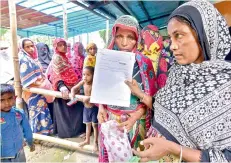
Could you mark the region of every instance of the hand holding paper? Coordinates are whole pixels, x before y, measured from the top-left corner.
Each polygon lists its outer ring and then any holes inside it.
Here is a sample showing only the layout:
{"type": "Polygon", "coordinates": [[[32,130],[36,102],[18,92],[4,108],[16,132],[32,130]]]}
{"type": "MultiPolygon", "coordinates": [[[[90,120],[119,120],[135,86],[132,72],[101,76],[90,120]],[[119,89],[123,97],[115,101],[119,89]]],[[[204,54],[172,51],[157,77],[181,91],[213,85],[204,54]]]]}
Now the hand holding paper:
{"type": "Polygon", "coordinates": [[[98,54],[97,54],[95,70],[92,89],[91,98],[91,103],[95,103],[120,106],[127,107],[131,106],[130,105],[130,100],[131,92],[129,88],[124,82],[126,80],[132,81],[132,74],[135,61],[135,55],[134,53],[118,51],[111,50],[105,49],[101,49],[103,50],[99,50],[98,54]]]}

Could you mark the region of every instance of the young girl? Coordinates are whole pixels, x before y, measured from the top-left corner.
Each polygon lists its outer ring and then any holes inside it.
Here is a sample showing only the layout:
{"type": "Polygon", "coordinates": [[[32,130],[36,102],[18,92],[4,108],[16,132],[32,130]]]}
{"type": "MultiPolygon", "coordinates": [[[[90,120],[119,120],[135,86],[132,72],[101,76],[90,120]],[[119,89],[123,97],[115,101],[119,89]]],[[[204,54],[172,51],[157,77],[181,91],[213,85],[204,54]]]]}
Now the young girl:
{"type": "Polygon", "coordinates": [[[98,122],[97,117],[98,111],[98,107],[93,104],[89,103],[91,94],[93,77],[94,73],[94,67],[88,66],[86,66],[83,70],[83,79],[75,86],[71,89],[72,98],[73,97],[74,97],[76,93],[80,91],[81,87],[82,89],[83,87],[84,95],[87,96],[86,98],[78,99],[84,103],[83,119],[83,123],[87,124],[86,125],[86,137],[85,141],[81,142],[80,145],[80,146],[84,146],[85,145],[90,144],[91,126],[93,127],[94,133],[94,151],[97,151],[98,149],[98,122]]]}
{"type": "Polygon", "coordinates": [[[87,45],[86,52],[87,50],[87,55],[85,59],[84,60],[84,67],[89,66],[95,67],[96,61],[96,59],[97,47],[95,43],[90,43],[87,45]]]}

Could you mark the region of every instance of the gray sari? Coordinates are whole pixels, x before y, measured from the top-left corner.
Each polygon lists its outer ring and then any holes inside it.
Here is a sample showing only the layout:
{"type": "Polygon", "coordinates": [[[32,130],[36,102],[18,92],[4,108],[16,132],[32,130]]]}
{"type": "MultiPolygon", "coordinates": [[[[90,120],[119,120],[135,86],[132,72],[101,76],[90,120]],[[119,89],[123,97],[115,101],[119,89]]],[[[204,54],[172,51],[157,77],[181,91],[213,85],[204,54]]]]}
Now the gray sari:
{"type": "Polygon", "coordinates": [[[194,0],[184,4],[175,10],[170,17],[181,16],[188,20],[198,35],[199,41],[202,48],[205,61],[199,64],[179,65],[177,64],[173,65],[170,71],[166,86],[159,91],[156,96],[154,106],[154,116],[153,127],[158,130],[158,132],[166,137],[166,138],[188,147],[201,150],[201,161],[210,162],[226,162],[231,161],[231,63],[226,62],[224,59],[229,52],[231,45],[231,40],[226,22],[219,12],[209,2],[201,0],[194,0]]]}

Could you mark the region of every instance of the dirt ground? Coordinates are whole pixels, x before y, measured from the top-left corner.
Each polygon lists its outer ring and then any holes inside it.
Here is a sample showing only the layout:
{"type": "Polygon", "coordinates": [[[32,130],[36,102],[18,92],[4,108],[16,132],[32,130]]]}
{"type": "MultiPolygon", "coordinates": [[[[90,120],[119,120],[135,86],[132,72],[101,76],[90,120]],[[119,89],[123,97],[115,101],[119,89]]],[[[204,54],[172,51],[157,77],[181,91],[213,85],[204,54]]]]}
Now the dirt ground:
{"type": "MultiPolygon", "coordinates": [[[[67,149],[55,144],[43,141],[41,141],[37,144],[35,144],[35,146],[36,150],[34,152],[30,152],[29,149],[29,147],[25,147],[25,152],[27,160],[28,163],[41,162],[62,162],[66,163],[68,162],[87,163],[93,163],[98,162],[98,154],[89,152],[77,150],[76,151],[67,149]]],[[[80,142],[84,140],[81,138],[70,138],[66,140],[69,140],[75,142],[80,142]]],[[[93,139],[92,137],[91,140],[93,139]]]]}

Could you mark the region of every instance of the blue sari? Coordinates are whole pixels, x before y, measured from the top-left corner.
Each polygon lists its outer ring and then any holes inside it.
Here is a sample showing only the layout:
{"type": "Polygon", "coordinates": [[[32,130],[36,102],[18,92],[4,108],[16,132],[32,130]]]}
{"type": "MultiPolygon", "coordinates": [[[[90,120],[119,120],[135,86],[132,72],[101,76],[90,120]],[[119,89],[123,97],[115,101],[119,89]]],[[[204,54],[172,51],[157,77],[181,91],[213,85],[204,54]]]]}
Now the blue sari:
{"type": "MultiPolygon", "coordinates": [[[[53,132],[53,126],[49,109],[48,107],[46,98],[42,95],[37,94],[23,91],[23,97],[26,102],[28,106],[29,118],[29,120],[33,133],[38,133],[46,135],[52,134],[53,132]]],[[[34,82],[41,79],[45,78],[42,68],[38,60],[38,58],[33,58],[21,48],[21,50],[19,54],[20,61],[20,73],[21,83],[23,88],[33,87],[34,82]]],[[[36,52],[36,47],[35,49],[35,54],[36,52]]]]}

